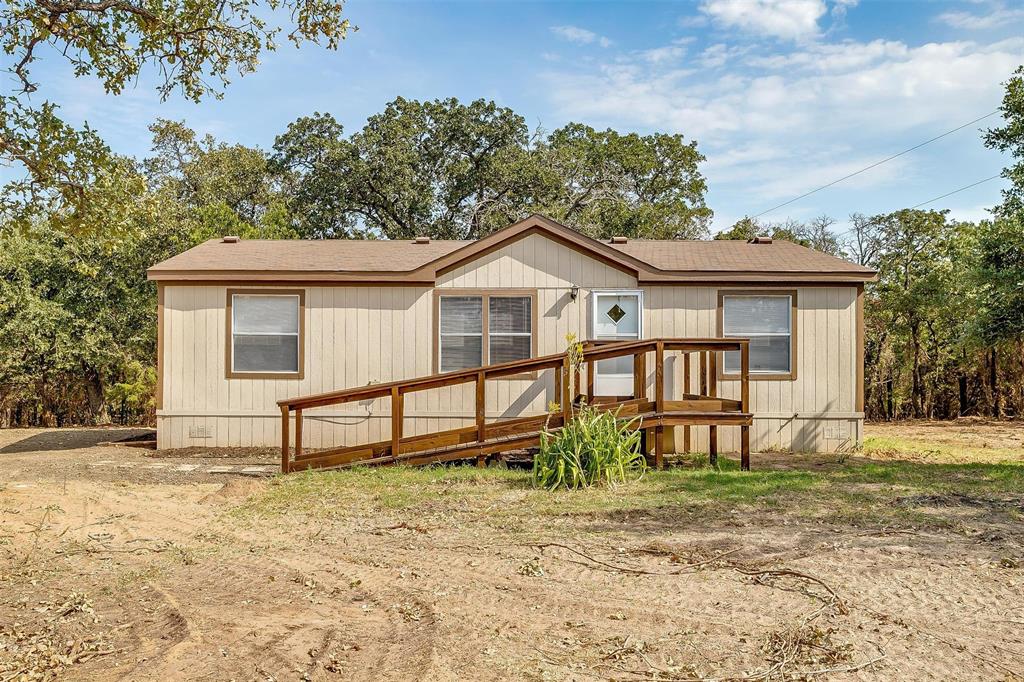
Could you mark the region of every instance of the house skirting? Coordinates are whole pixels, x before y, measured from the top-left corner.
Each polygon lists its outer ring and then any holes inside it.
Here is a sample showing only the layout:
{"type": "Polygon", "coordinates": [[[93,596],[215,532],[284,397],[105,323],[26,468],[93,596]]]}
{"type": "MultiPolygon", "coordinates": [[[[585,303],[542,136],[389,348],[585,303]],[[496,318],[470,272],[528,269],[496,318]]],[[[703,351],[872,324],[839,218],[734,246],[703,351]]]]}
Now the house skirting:
{"type": "MultiPolygon", "coordinates": [[[[281,413],[247,411],[226,411],[202,413],[192,410],[160,410],[157,414],[158,448],[209,447],[257,447],[280,448],[281,413]]],[[[769,450],[790,450],[800,452],[840,452],[855,449],[863,442],[863,412],[828,412],[824,413],[755,413],[751,434],[751,449],[755,452],[769,450]]],[[[312,411],[304,415],[304,447],[314,449],[389,439],[391,412],[381,408],[370,413],[366,410],[336,410],[312,411]]],[[[464,413],[416,411],[405,414],[404,433],[410,435],[469,426],[475,422],[472,414],[464,413]]],[[[726,453],[739,451],[739,428],[719,426],[719,449],[726,453]]],[[[708,427],[691,427],[691,451],[706,451],[708,446],[708,427]]],[[[676,449],[683,447],[683,428],[677,427],[674,434],[676,449]]],[[[507,415],[499,413],[487,413],[488,420],[497,420],[507,415]]]]}

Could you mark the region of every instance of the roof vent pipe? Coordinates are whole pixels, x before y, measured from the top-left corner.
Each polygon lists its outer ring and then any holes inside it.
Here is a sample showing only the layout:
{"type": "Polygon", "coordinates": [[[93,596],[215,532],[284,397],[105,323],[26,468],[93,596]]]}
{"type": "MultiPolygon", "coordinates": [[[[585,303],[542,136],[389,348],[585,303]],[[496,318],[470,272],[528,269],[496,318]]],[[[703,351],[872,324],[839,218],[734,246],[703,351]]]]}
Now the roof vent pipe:
{"type": "Polygon", "coordinates": [[[771,237],[765,236],[758,236],[751,239],[748,239],[748,243],[755,244],[770,244],[774,241],[771,237]]]}
{"type": "Polygon", "coordinates": [[[240,237],[233,235],[229,235],[222,238],[222,243],[227,243],[231,244],[240,242],[240,237]]]}
{"type": "Polygon", "coordinates": [[[613,236],[610,241],[610,243],[615,244],[626,244],[628,241],[627,237],[623,236],[613,236]]]}
{"type": "Polygon", "coordinates": [[[414,240],[414,244],[429,244],[431,240],[429,236],[417,236],[414,240]]]}

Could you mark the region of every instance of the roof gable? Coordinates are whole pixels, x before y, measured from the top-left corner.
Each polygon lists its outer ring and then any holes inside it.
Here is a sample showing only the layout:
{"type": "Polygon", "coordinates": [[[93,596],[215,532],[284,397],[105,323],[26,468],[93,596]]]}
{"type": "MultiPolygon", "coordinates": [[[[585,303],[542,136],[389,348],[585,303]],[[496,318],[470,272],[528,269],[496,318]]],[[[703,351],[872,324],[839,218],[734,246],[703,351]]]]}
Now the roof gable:
{"type": "Polygon", "coordinates": [[[856,283],[874,280],[875,271],[783,240],[757,244],[735,241],[668,241],[634,240],[612,244],[599,241],[549,219],[535,214],[475,241],[431,240],[427,243],[381,240],[242,240],[231,243],[213,239],[149,268],[148,279],[165,281],[290,282],[434,285],[438,277],[530,235],[540,235],[636,278],[638,284],[721,282],[787,282],[856,283]]]}
{"type": "Polygon", "coordinates": [[[480,239],[469,243],[447,254],[424,266],[423,271],[431,273],[435,277],[500,248],[533,234],[540,234],[551,240],[590,256],[635,277],[646,267],[644,263],[627,254],[617,251],[609,246],[538,214],[534,214],[520,221],[480,239]]]}

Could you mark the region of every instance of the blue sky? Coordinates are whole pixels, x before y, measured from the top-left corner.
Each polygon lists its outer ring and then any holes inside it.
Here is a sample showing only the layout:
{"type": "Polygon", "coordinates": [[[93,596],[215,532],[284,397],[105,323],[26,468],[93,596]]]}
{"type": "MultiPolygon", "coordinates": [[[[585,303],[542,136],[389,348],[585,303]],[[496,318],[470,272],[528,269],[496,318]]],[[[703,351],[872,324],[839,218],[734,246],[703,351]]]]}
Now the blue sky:
{"type": "MultiPolygon", "coordinates": [[[[42,96],[60,104],[69,121],[89,121],[117,151],[140,156],[149,152],[148,124],[156,117],[175,118],[226,141],[269,147],[290,121],[314,111],[330,111],[351,132],[393,98],[490,98],[523,114],[531,125],[552,129],[572,120],[623,131],[681,133],[696,140],[708,160],[703,166],[716,230],[996,109],[1004,82],[1024,57],[1024,4],[985,0],[970,2],[875,2],[851,0],[700,0],[690,3],[391,2],[352,0],[345,9],[358,30],[334,53],[312,45],[269,53],[257,73],[234,80],[222,99],[191,104],[176,96],[163,103],[147,77],[121,96],[109,96],[90,78],[75,79],[52,52],[34,66],[42,96]]],[[[1000,123],[994,117],[769,215],[764,219],[806,219],[826,212],[844,222],[850,212],[875,213],[910,206],[998,173],[1007,160],[983,147],[977,129],[1000,123]]],[[[1000,178],[928,206],[950,208],[956,217],[975,220],[999,199],[1000,178]]]]}

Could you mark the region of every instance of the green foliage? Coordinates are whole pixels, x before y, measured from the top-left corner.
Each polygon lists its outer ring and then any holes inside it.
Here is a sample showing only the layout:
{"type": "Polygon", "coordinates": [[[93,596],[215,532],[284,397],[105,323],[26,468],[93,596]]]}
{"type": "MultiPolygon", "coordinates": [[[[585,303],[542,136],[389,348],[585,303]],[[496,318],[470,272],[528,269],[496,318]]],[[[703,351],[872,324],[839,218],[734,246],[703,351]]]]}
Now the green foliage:
{"type": "MultiPolygon", "coordinates": [[[[69,234],[49,223],[36,223],[26,229],[0,230],[0,422],[37,424],[94,423],[110,419],[108,389],[116,383],[149,386],[155,355],[155,291],[145,280],[145,267],[171,252],[174,246],[155,228],[140,229],[128,237],[104,241],[69,234]]],[[[150,405],[129,395],[145,389],[122,389],[123,403],[116,406],[123,421],[145,420],[151,413],[150,405]]]]}
{"type": "Polygon", "coordinates": [[[138,360],[130,360],[123,368],[123,380],[115,382],[106,393],[106,399],[120,412],[122,421],[142,416],[143,420],[151,423],[155,423],[155,395],[157,380],[156,368],[148,364],[144,364],[138,360]]]}
{"type": "Polygon", "coordinates": [[[297,119],[274,143],[274,164],[290,187],[291,207],[303,234],[319,237],[382,237],[405,240],[422,233],[440,239],[475,239],[537,211],[596,237],[619,235],[648,238],[706,237],[711,211],[704,202],[706,183],[696,166],[705,158],[680,135],[624,135],[573,123],[545,136],[538,130],[531,135],[524,119],[511,110],[481,99],[464,105],[454,98],[423,102],[398,98],[348,138],[340,124],[327,113],[297,119]]]}
{"type": "Polygon", "coordinates": [[[979,336],[988,343],[1024,338],[1024,210],[1008,218],[984,223],[979,227],[976,277],[980,301],[976,323],[979,336]]]}
{"type": "Polygon", "coordinates": [[[534,155],[544,181],[540,194],[533,199],[529,210],[545,214],[596,238],[607,238],[618,235],[649,239],[706,238],[712,212],[705,204],[706,181],[696,168],[706,158],[699,153],[695,142],[687,142],[683,136],[658,133],[644,136],[633,133],[624,135],[612,130],[599,131],[580,123],[570,123],[539,143],[534,155]]]}
{"type": "Polygon", "coordinates": [[[1003,176],[1011,181],[1011,186],[1003,191],[1003,202],[996,210],[997,215],[1001,217],[1020,216],[1024,211],[1024,65],[1018,67],[1011,78],[1005,84],[1006,88],[1000,109],[1005,125],[998,128],[989,129],[984,136],[985,146],[1009,154],[1013,160],[1013,164],[1004,169],[1003,176]]]}
{"type": "Polygon", "coordinates": [[[367,121],[362,129],[346,139],[342,127],[327,113],[297,119],[275,142],[275,161],[281,169],[295,175],[294,214],[304,216],[310,233],[320,237],[377,235],[406,240],[421,234],[450,239],[472,238],[510,221],[504,203],[521,195],[528,179],[510,171],[521,163],[529,135],[523,118],[511,110],[481,99],[465,105],[454,99],[420,102],[399,97],[367,121]]]}
{"type": "Polygon", "coordinates": [[[255,70],[264,51],[276,49],[281,27],[268,23],[266,9],[288,11],[292,25],[286,39],[297,45],[305,41],[322,42],[333,50],[352,28],[342,16],[343,3],[336,0],[191,0],[187,2],[56,0],[11,0],[0,6],[0,46],[11,59],[10,71],[19,91],[0,96],[0,162],[17,166],[25,171],[25,178],[7,185],[5,203],[33,207],[38,203],[66,212],[78,229],[99,229],[103,220],[87,220],[97,199],[89,194],[96,178],[114,172],[119,161],[89,128],[78,131],[61,121],[52,102],[30,105],[26,96],[39,88],[29,69],[45,53],[70,63],[76,76],[96,76],[109,94],[120,94],[127,85],[136,81],[145,66],[155,67],[163,79],[158,88],[163,99],[176,92],[195,102],[209,95],[219,96],[233,71],[242,76],[255,70]]]}
{"type": "Polygon", "coordinates": [[[541,434],[540,450],[534,458],[533,479],[536,485],[553,490],[561,488],[576,489],[602,484],[614,485],[639,478],[646,469],[646,462],[640,450],[640,431],[636,429],[636,419],[627,421],[618,419],[617,414],[584,405],[564,428],[554,433],[545,432],[541,434]]]}

